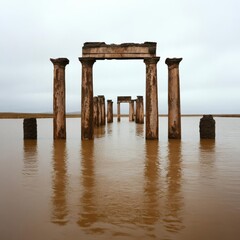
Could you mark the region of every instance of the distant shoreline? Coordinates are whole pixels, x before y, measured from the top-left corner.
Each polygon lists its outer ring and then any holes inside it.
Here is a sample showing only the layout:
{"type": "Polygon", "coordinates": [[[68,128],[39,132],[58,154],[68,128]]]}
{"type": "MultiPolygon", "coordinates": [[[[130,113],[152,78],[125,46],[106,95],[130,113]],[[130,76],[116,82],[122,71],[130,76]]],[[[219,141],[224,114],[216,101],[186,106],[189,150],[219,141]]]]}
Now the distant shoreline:
{"type": "MultiPolygon", "coordinates": [[[[53,118],[53,114],[51,113],[24,113],[6,112],[0,112],[0,119],[15,119],[34,118],[53,118]]],[[[212,114],[214,118],[215,117],[227,117],[236,118],[240,118],[240,114],[212,114]]],[[[81,114],[73,113],[67,113],[66,116],[66,118],[80,118],[81,116],[81,114]]],[[[183,114],[180,116],[185,117],[201,117],[205,114],[183,114]]],[[[166,117],[169,115],[165,114],[159,114],[160,117],[166,117]]],[[[128,117],[128,114],[121,114],[121,117],[128,117]]],[[[117,117],[117,114],[114,114],[114,117],[117,117]]]]}

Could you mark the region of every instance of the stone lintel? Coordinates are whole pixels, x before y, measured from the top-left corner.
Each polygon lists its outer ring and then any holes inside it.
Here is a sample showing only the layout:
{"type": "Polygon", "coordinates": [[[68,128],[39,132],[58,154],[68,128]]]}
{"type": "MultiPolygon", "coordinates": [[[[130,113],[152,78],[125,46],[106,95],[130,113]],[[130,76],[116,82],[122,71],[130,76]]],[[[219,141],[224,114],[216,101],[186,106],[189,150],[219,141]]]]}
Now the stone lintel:
{"type": "Polygon", "coordinates": [[[118,96],[117,98],[117,102],[123,102],[121,103],[125,102],[126,103],[131,102],[131,96],[118,96]]]}
{"type": "Polygon", "coordinates": [[[98,95],[98,98],[102,98],[105,99],[105,96],[103,95],[98,95]]]}
{"type": "Polygon", "coordinates": [[[84,57],[88,57],[98,59],[142,59],[150,57],[155,57],[156,55],[156,42],[133,43],[113,44],[107,44],[104,42],[86,42],[83,47],[82,50],[82,56],[84,57]]]}
{"type": "Polygon", "coordinates": [[[57,66],[65,67],[68,63],[69,65],[69,60],[66,58],[58,58],[56,59],[50,58],[50,61],[55,65],[59,65],[57,66]]]}
{"type": "Polygon", "coordinates": [[[110,100],[108,100],[106,101],[112,103],[114,101],[110,100]]]}
{"type": "Polygon", "coordinates": [[[143,99],[143,96],[137,96],[137,99],[143,99]]]}
{"type": "Polygon", "coordinates": [[[182,60],[182,58],[166,58],[165,63],[169,66],[167,67],[173,68],[178,67],[179,64],[182,60]]]}

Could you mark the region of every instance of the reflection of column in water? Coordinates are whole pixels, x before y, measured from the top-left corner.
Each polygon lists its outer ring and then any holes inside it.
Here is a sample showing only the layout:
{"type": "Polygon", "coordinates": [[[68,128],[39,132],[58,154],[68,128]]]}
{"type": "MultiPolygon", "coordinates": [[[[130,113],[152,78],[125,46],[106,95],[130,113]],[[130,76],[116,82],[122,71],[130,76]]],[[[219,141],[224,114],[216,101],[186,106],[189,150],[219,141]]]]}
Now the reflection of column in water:
{"type": "Polygon", "coordinates": [[[67,165],[66,161],[67,157],[66,144],[66,140],[56,140],[53,142],[52,157],[53,174],[52,179],[52,188],[53,192],[52,197],[52,202],[53,206],[52,211],[52,222],[60,225],[64,225],[68,222],[67,218],[68,214],[67,199],[67,195],[66,197],[67,191],[68,180],[67,171],[67,165]]]}
{"type": "Polygon", "coordinates": [[[201,165],[210,168],[208,167],[212,167],[216,158],[215,149],[215,139],[200,139],[199,153],[200,157],[201,165]]]}
{"type": "Polygon", "coordinates": [[[135,124],[136,128],[136,136],[143,137],[144,137],[144,125],[142,124],[135,124]]]}
{"type": "Polygon", "coordinates": [[[166,205],[166,213],[163,220],[167,231],[172,232],[178,232],[182,229],[184,228],[182,220],[181,212],[183,207],[183,203],[181,193],[181,183],[182,179],[181,166],[182,159],[181,152],[181,141],[179,140],[169,140],[168,145],[168,158],[167,179],[168,189],[166,205]]]}
{"type": "Polygon", "coordinates": [[[77,222],[79,226],[83,228],[86,227],[90,227],[93,223],[97,221],[97,216],[95,202],[96,200],[94,194],[95,185],[94,160],[94,153],[93,155],[94,147],[94,141],[82,141],[81,143],[82,167],[82,179],[83,193],[81,198],[79,218],[78,222],[77,222]]]}
{"type": "Polygon", "coordinates": [[[145,169],[144,173],[145,181],[144,194],[145,192],[144,201],[144,207],[145,209],[143,219],[145,224],[153,225],[160,217],[160,213],[159,200],[161,197],[159,191],[159,157],[158,159],[159,153],[159,142],[157,141],[146,141],[145,144],[146,149],[145,150],[145,169]]]}
{"type": "Polygon", "coordinates": [[[24,143],[24,163],[23,174],[27,176],[35,176],[38,170],[37,153],[37,140],[25,140],[23,141],[24,143]]]}
{"type": "Polygon", "coordinates": [[[97,138],[101,138],[105,136],[105,125],[101,125],[103,126],[100,126],[96,128],[94,128],[94,136],[97,138]]]}

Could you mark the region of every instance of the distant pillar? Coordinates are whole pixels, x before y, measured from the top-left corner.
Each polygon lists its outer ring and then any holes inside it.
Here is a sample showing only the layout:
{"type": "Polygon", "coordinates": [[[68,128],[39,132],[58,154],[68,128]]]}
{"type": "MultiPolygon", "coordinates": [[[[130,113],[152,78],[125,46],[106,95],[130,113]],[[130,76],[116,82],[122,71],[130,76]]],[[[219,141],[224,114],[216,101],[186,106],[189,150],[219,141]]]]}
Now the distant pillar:
{"type": "Polygon", "coordinates": [[[144,59],[144,61],[146,65],[146,139],[158,139],[158,97],[157,76],[157,62],[158,62],[160,58],[158,57],[151,57],[153,58],[148,58],[144,59]]]}
{"type": "Polygon", "coordinates": [[[165,62],[168,66],[168,138],[171,139],[181,139],[181,119],[180,100],[180,94],[179,73],[179,64],[182,60],[182,58],[167,58],[165,62]]]}
{"type": "Polygon", "coordinates": [[[108,123],[112,123],[113,121],[113,101],[111,100],[107,100],[107,121],[108,123]]]}
{"type": "Polygon", "coordinates": [[[199,129],[200,127],[200,138],[203,139],[215,139],[215,120],[214,120],[212,115],[203,115],[203,116],[200,120],[199,129]]]}
{"type": "Polygon", "coordinates": [[[65,113],[66,115],[65,106],[65,68],[68,63],[69,65],[69,60],[66,58],[59,58],[57,59],[50,59],[54,66],[54,81],[53,86],[54,84],[53,90],[54,88],[53,97],[53,107],[54,115],[53,122],[54,128],[53,126],[54,132],[54,139],[65,139],[66,137],[66,122],[65,113]]]}
{"type": "Polygon", "coordinates": [[[106,116],[105,103],[105,99],[104,95],[99,95],[98,97],[100,100],[100,107],[99,111],[101,111],[101,125],[105,125],[106,123],[106,116]]]}
{"type": "Polygon", "coordinates": [[[134,100],[130,100],[132,101],[129,103],[129,121],[134,121],[134,100]]]}
{"type": "Polygon", "coordinates": [[[28,119],[24,119],[23,124],[24,135],[24,139],[37,139],[37,123],[36,118],[26,118],[28,119]]]}
{"type": "Polygon", "coordinates": [[[139,108],[140,103],[139,102],[139,98],[137,98],[136,101],[136,109],[135,122],[138,123],[139,123],[139,110],[140,106],[139,108]]]}
{"type": "Polygon", "coordinates": [[[99,119],[99,114],[98,101],[98,97],[94,97],[93,100],[93,116],[94,126],[99,126],[99,121],[98,117],[99,119]]]}
{"type": "Polygon", "coordinates": [[[81,139],[84,140],[88,140],[93,139],[94,128],[93,123],[93,88],[92,69],[95,59],[93,58],[79,58],[79,60],[82,64],[82,85],[81,96],[82,100],[81,105],[81,139]]]}
{"type": "Polygon", "coordinates": [[[117,102],[117,121],[120,122],[120,102],[117,102]]]}
{"type": "Polygon", "coordinates": [[[137,96],[138,100],[138,123],[143,124],[144,122],[144,107],[143,100],[143,96],[137,96]]]}

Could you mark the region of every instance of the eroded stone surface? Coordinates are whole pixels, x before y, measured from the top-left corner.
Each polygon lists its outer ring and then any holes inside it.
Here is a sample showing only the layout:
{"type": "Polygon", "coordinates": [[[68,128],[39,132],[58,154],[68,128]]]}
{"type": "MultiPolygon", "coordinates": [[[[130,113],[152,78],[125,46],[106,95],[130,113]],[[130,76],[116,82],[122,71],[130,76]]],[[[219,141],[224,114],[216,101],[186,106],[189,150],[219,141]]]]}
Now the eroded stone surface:
{"type": "Polygon", "coordinates": [[[24,118],[23,125],[24,135],[24,139],[37,139],[37,122],[36,118],[26,118],[25,120],[24,118]]]}
{"type": "Polygon", "coordinates": [[[83,47],[82,50],[82,56],[84,57],[88,57],[98,59],[142,59],[156,56],[156,42],[135,43],[112,44],[107,44],[104,42],[86,42],[83,47]]]}
{"type": "Polygon", "coordinates": [[[203,115],[203,116],[200,120],[199,128],[200,132],[200,138],[203,139],[215,139],[215,120],[214,120],[212,115],[203,115]]]}
{"type": "Polygon", "coordinates": [[[182,60],[182,58],[167,58],[165,62],[168,66],[168,138],[171,139],[180,139],[181,137],[181,118],[180,99],[180,93],[179,72],[179,64],[182,60]]]}

